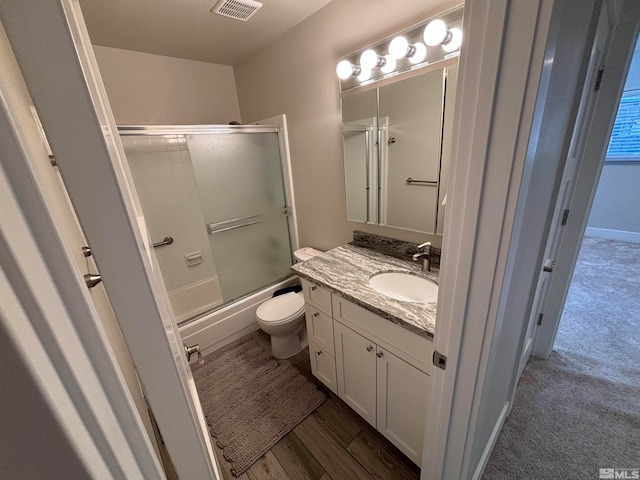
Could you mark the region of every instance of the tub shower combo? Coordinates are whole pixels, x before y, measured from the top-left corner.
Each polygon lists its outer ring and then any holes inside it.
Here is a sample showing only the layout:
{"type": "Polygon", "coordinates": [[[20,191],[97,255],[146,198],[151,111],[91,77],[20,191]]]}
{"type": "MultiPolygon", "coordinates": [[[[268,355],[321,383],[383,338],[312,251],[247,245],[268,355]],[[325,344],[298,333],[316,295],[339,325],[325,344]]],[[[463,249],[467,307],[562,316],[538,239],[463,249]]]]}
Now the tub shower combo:
{"type": "Polygon", "coordinates": [[[188,343],[199,343],[204,351],[244,334],[245,330],[255,328],[255,308],[276,289],[294,282],[289,266],[293,263],[292,251],[298,248],[289,161],[286,155],[286,129],[281,126],[246,125],[211,125],[207,126],[123,126],[119,131],[169,298],[183,338],[188,343]]]}

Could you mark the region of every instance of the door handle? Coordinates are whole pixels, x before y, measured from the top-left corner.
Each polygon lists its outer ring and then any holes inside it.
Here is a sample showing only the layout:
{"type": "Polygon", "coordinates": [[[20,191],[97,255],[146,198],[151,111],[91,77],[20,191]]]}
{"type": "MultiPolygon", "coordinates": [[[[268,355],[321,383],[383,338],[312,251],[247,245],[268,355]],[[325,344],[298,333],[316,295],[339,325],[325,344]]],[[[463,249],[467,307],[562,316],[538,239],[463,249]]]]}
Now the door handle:
{"type": "Polygon", "coordinates": [[[101,275],[99,274],[94,274],[88,273],[83,276],[86,284],[89,289],[90,289],[94,287],[99,284],[102,280],[101,275]]]}

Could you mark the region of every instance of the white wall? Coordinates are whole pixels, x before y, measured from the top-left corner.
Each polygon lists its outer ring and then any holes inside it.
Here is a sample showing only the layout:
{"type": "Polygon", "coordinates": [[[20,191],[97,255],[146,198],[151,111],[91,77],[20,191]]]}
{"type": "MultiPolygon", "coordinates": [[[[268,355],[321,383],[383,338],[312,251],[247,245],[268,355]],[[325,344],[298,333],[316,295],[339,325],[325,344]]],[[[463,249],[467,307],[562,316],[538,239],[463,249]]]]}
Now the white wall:
{"type": "MultiPolygon", "coordinates": [[[[591,235],[640,243],[640,211],[637,207],[640,196],[640,162],[619,162],[605,161],[588,221],[587,235],[591,235]]],[[[636,47],[623,92],[640,91],[640,41],[636,47]]]]}
{"type": "Polygon", "coordinates": [[[228,66],[94,45],[94,50],[117,125],[180,124],[226,124],[232,120],[241,121],[236,92],[233,68],[228,66]]]}
{"type": "Polygon", "coordinates": [[[640,211],[637,207],[640,199],[640,163],[632,162],[606,162],[603,167],[589,218],[587,230],[587,235],[602,236],[606,238],[616,238],[622,240],[640,242],[640,211]]]}
{"type": "Polygon", "coordinates": [[[213,256],[203,217],[193,168],[185,140],[177,137],[170,139],[159,137],[123,137],[123,143],[145,219],[152,240],[155,244],[168,236],[174,239],[172,244],[156,248],[155,252],[176,318],[178,322],[199,314],[222,303],[222,299],[213,256]],[[201,263],[190,265],[185,260],[185,256],[200,253],[201,263]]]}
{"type": "Polygon", "coordinates": [[[335,0],[251,58],[235,66],[236,83],[243,121],[248,122],[284,113],[288,119],[293,177],[296,196],[300,239],[301,244],[326,249],[350,241],[354,228],[415,242],[429,239],[440,246],[440,238],[389,228],[346,221],[346,211],[339,90],[335,67],[339,58],[454,6],[457,2],[449,0],[405,0],[400,8],[384,0],[335,0]]]}

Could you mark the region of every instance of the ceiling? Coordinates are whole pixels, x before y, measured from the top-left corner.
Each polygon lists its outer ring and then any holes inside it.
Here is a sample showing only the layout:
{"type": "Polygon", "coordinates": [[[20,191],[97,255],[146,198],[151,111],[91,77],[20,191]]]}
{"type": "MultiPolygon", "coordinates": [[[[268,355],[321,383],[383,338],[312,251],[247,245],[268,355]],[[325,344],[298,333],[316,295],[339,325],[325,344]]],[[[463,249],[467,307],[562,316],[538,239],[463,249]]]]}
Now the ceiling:
{"type": "Polygon", "coordinates": [[[262,47],[267,45],[329,3],[332,0],[260,0],[263,5],[249,20],[244,22],[209,12],[218,0],[79,0],[87,26],[93,44],[234,66],[262,47]]]}

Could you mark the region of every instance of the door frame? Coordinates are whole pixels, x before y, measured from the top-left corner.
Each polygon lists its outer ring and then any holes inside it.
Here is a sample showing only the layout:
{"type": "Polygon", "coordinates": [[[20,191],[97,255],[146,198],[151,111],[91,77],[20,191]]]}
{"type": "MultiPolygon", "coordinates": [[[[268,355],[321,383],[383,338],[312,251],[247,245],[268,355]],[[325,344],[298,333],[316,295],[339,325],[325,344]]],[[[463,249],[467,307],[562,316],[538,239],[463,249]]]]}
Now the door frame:
{"type": "MultiPolygon", "coordinates": [[[[37,0],[26,2],[8,0],[0,3],[0,16],[54,154],[59,169],[81,225],[92,250],[105,287],[171,459],[181,478],[221,478],[184,350],[150,243],[112,114],[77,0],[37,0]]],[[[130,445],[147,433],[140,426],[123,417],[113,419],[124,431],[130,445]]],[[[56,274],[61,267],[54,252],[47,249],[47,230],[43,229],[37,237],[51,270],[56,274]]],[[[104,357],[88,350],[89,364],[106,369],[104,357]]],[[[107,398],[118,395],[106,380],[103,384],[107,398]]],[[[72,321],[80,328],[86,319],[79,315],[73,315],[72,321]]],[[[96,342],[109,350],[106,340],[98,338],[96,342]]],[[[57,282],[59,288],[69,288],[66,283],[57,282]]],[[[48,229],[55,232],[55,226],[51,223],[48,229]]]]}
{"type": "MultiPolygon", "coordinates": [[[[28,95],[17,64],[6,61],[0,83],[0,236],[0,329],[16,353],[2,368],[28,371],[29,375],[19,379],[25,385],[32,385],[39,396],[20,406],[9,404],[2,415],[11,417],[4,425],[15,423],[20,430],[30,423],[20,419],[31,415],[30,407],[40,401],[48,405],[53,421],[67,437],[69,448],[86,471],[78,474],[98,478],[161,479],[165,477],[96,310],[71,251],[54,225],[55,214],[38,182],[37,167],[39,162],[49,163],[49,158],[26,99],[28,95]]],[[[31,458],[58,455],[65,451],[64,445],[52,444],[48,432],[40,431],[41,451],[28,453],[31,458]]],[[[20,447],[23,435],[12,438],[8,430],[3,448],[9,452],[20,447]]],[[[21,467],[10,462],[5,468],[15,472],[21,467]]],[[[3,38],[2,46],[9,46],[3,38]]],[[[13,389],[11,383],[4,388],[13,389]]]]}
{"type": "Polygon", "coordinates": [[[581,94],[601,1],[551,0],[512,2],[497,0],[470,0],[465,5],[464,32],[467,39],[462,48],[454,123],[460,133],[454,151],[447,207],[434,348],[448,357],[446,372],[435,368],[431,378],[422,479],[457,478],[477,478],[481,476],[511,406],[510,400],[537,278],[537,265],[544,252],[546,234],[551,220],[548,206],[553,205],[581,94]],[[531,160],[544,150],[550,155],[546,175],[552,187],[542,192],[526,192],[534,169],[541,166],[531,160]],[[535,215],[524,216],[523,199],[532,198],[535,215]],[[558,103],[546,103],[550,90],[558,100],[558,90],[563,92],[558,103]],[[558,50],[546,51],[548,40],[559,46],[558,50]],[[549,111],[544,124],[540,120],[547,107],[549,111]]]}
{"type": "Polygon", "coordinates": [[[463,28],[465,39],[461,50],[454,123],[455,130],[467,132],[458,138],[453,147],[443,241],[437,317],[434,338],[434,349],[448,357],[445,371],[434,368],[431,375],[421,480],[435,480],[443,478],[469,478],[471,449],[483,384],[487,375],[493,340],[497,327],[497,315],[511,231],[514,227],[514,211],[523,160],[514,166],[515,155],[524,155],[518,137],[528,135],[532,127],[533,108],[539,85],[529,74],[530,64],[535,57],[535,68],[541,71],[543,62],[541,51],[545,47],[550,14],[548,3],[539,1],[507,3],[499,0],[473,0],[466,2],[463,28]],[[516,75],[509,77],[501,66],[508,61],[512,62],[508,71],[516,75]],[[543,3],[547,3],[543,21],[537,20],[543,3]],[[515,34],[522,42],[513,42],[515,34]]]}
{"type": "MultiPolygon", "coordinates": [[[[571,139],[555,143],[551,151],[567,151],[565,158],[551,156],[549,148],[544,148],[534,154],[533,162],[544,167],[536,169],[538,173],[529,181],[528,190],[521,202],[526,210],[524,216],[545,215],[549,220],[547,234],[537,237],[535,241],[544,243],[544,251],[538,263],[528,266],[538,272],[525,334],[522,338],[521,355],[517,372],[513,383],[515,387],[532,353],[540,326],[540,322],[544,316],[544,309],[561,239],[566,229],[563,211],[570,206],[574,179],[584,151],[584,138],[593,119],[595,106],[600,92],[596,88],[601,67],[607,59],[609,48],[613,34],[611,8],[603,5],[600,10],[595,36],[586,68],[586,75],[581,92],[578,96],[578,109],[575,121],[567,132],[571,139]],[[547,211],[540,211],[537,197],[557,185],[556,200],[549,203],[547,211]],[[556,183],[549,174],[555,165],[556,183]]],[[[544,124],[554,121],[554,109],[564,101],[565,92],[555,89],[549,90],[547,103],[553,106],[544,110],[540,122],[544,124]]],[[[511,402],[515,395],[515,388],[512,389],[511,402]]],[[[524,244],[525,249],[531,248],[531,244],[524,244]]],[[[560,57],[560,61],[571,61],[560,57]]],[[[563,53],[561,49],[556,58],[563,53]]]]}
{"type": "Polygon", "coordinates": [[[579,161],[576,170],[573,190],[568,208],[570,212],[558,250],[556,265],[549,281],[549,293],[544,310],[544,318],[534,341],[532,356],[546,360],[551,354],[582,243],[602,170],[604,165],[607,148],[613,125],[640,29],[640,3],[627,1],[618,15],[623,22],[614,26],[610,45],[601,82],[601,87],[595,102],[592,120],[584,136],[583,156],[579,161]]]}

